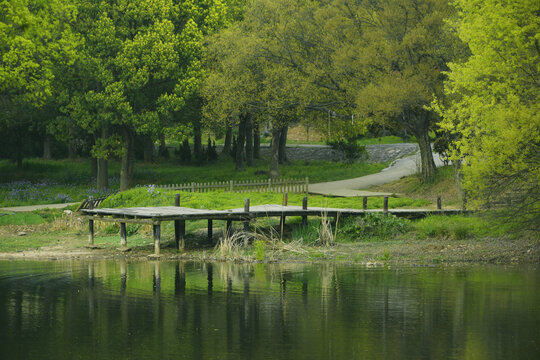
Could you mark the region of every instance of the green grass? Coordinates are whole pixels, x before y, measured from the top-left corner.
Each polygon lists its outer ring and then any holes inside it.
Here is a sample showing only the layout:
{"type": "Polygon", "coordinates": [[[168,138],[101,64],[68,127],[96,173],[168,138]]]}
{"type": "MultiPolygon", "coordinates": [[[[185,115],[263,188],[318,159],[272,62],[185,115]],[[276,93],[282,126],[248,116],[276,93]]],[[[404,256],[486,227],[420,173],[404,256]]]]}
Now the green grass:
{"type": "Polygon", "coordinates": [[[490,225],[485,219],[478,216],[457,215],[453,216],[430,216],[412,223],[412,230],[421,238],[449,238],[457,240],[461,240],[473,237],[494,236],[499,236],[503,233],[502,229],[490,225]]]}
{"type": "Polygon", "coordinates": [[[34,213],[19,213],[1,214],[0,212],[0,226],[7,225],[33,225],[45,223],[47,221],[43,217],[38,214],[34,213]]]}
{"type": "MultiPolygon", "coordinates": [[[[101,207],[126,207],[149,206],[169,206],[174,205],[174,193],[181,193],[181,205],[192,208],[221,210],[243,207],[245,197],[250,199],[251,206],[266,204],[281,204],[283,195],[279,193],[235,193],[219,191],[203,193],[197,193],[181,192],[173,190],[155,189],[140,187],[116,194],[102,202],[101,207]]],[[[362,198],[354,198],[326,197],[317,195],[308,195],[308,206],[321,207],[354,208],[358,209],[362,208],[362,198]]],[[[420,199],[400,198],[389,198],[389,208],[420,207],[428,205],[428,201],[420,199]]],[[[368,209],[379,209],[383,207],[383,198],[369,197],[368,202],[368,209]]],[[[290,193],[288,197],[288,205],[302,205],[302,200],[305,195],[290,193]]]]}
{"type": "MultiPolygon", "coordinates": [[[[48,161],[36,160],[25,160],[22,170],[18,170],[13,164],[7,161],[0,161],[0,207],[40,204],[73,202],[81,200],[91,195],[96,197],[107,192],[95,189],[91,176],[90,160],[79,160],[75,161],[61,160],[48,161]]],[[[258,161],[256,167],[250,167],[243,171],[237,171],[230,157],[222,157],[217,162],[203,166],[189,165],[180,165],[172,161],[162,162],[154,164],[136,163],[134,178],[134,185],[157,184],[175,184],[191,182],[201,182],[233,180],[267,179],[268,162],[262,160],[258,161]]],[[[317,161],[297,161],[280,167],[281,178],[302,178],[309,177],[311,183],[345,179],[358,177],[378,172],[384,168],[387,164],[373,164],[361,163],[349,164],[337,162],[317,161]]],[[[115,162],[110,162],[110,185],[112,189],[117,189],[119,185],[119,164],[115,162]]]]}

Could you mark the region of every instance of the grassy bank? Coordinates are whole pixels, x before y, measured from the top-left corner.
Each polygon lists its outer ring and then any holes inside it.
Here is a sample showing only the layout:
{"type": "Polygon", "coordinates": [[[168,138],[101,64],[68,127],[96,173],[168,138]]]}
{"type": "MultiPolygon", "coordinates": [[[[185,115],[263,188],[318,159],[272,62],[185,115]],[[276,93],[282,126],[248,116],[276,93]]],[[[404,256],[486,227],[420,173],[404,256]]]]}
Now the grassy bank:
{"type": "Polygon", "coordinates": [[[393,182],[378,186],[374,186],[369,189],[371,191],[376,191],[393,193],[417,199],[423,199],[432,202],[436,201],[437,196],[441,196],[445,206],[450,206],[459,207],[460,205],[454,173],[452,166],[444,166],[439,168],[433,179],[427,183],[420,182],[420,177],[416,175],[407,176],[393,182]]]}
{"type": "MultiPolygon", "coordinates": [[[[79,201],[91,195],[95,197],[102,195],[111,191],[96,189],[91,176],[91,162],[85,158],[77,161],[59,160],[52,161],[28,160],[24,162],[22,170],[18,170],[15,165],[7,161],[0,161],[0,207],[55,203],[62,203],[79,201]]],[[[160,162],[154,164],[136,163],[134,178],[134,185],[163,184],[233,180],[267,179],[268,163],[262,160],[258,161],[256,167],[250,167],[243,171],[236,171],[230,157],[224,157],[213,163],[202,166],[190,165],[180,165],[172,161],[160,162]]],[[[299,161],[281,166],[281,178],[302,178],[309,177],[311,183],[345,179],[362,176],[378,172],[384,168],[387,164],[374,164],[360,163],[350,164],[337,162],[319,161],[299,161]]],[[[110,162],[110,178],[109,183],[112,190],[118,189],[120,168],[116,162],[110,162]]]]}
{"type": "MultiPolygon", "coordinates": [[[[288,219],[285,227],[281,230],[277,221],[271,220],[253,222],[250,232],[244,233],[241,229],[241,224],[236,224],[234,236],[225,237],[220,233],[225,226],[224,222],[216,221],[214,227],[214,242],[219,245],[207,244],[205,222],[188,222],[186,248],[181,251],[174,248],[174,231],[172,223],[164,223],[162,237],[162,259],[186,259],[218,261],[259,261],[264,262],[287,261],[328,261],[374,265],[407,264],[430,265],[466,263],[538,263],[540,259],[540,243],[537,234],[526,233],[507,235],[504,227],[494,227],[482,217],[456,216],[430,217],[416,221],[374,215],[362,218],[341,219],[337,222],[311,218],[305,228],[297,218],[288,219]],[[249,245],[243,245],[246,237],[250,238],[249,245]]],[[[144,259],[153,252],[152,230],[150,226],[128,225],[128,252],[119,250],[119,226],[97,222],[95,243],[100,249],[90,250],[85,248],[87,241],[87,223],[57,210],[28,213],[25,225],[21,225],[21,215],[17,218],[4,216],[4,224],[8,224],[10,218],[13,224],[0,226],[0,258],[46,258],[124,257],[144,259]]]]}

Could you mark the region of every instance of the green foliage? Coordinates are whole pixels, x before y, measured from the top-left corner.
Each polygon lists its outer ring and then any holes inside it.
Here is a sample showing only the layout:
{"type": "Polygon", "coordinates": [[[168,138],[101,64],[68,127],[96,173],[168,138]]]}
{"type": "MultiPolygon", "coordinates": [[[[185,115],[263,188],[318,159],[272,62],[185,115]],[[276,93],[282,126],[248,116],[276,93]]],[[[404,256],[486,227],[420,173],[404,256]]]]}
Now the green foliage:
{"type": "Polygon", "coordinates": [[[265,257],[266,249],[266,245],[265,241],[261,240],[255,240],[253,244],[255,255],[256,260],[261,261],[263,261],[265,257]]]}
{"type": "Polygon", "coordinates": [[[413,228],[417,233],[420,238],[451,238],[457,240],[462,240],[468,238],[486,235],[498,235],[497,231],[490,226],[484,220],[477,217],[460,216],[431,216],[420,220],[413,223],[413,228]]]}
{"type": "Polygon", "coordinates": [[[367,158],[367,153],[365,145],[359,145],[355,139],[350,140],[338,139],[340,140],[329,141],[328,144],[334,149],[342,152],[345,156],[349,163],[353,163],[356,160],[363,159],[367,158]]]}
{"type": "Polygon", "coordinates": [[[368,241],[376,239],[389,239],[403,233],[407,232],[410,227],[410,223],[408,220],[391,215],[377,214],[371,214],[369,213],[365,215],[366,216],[347,219],[343,221],[340,230],[340,235],[350,241],[368,241]]]}
{"type": "Polygon", "coordinates": [[[292,230],[292,239],[307,245],[314,244],[318,241],[319,230],[321,223],[319,219],[315,220],[309,220],[307,226],[294,226],[292,230]]]}
{"type": "Polygon", "coordinates": [[[468,195],[469,205],[481,207],[498,202],[508,203],[514,201],[505,217],[519,226],[537,228],[540,223],[540,188],[538,182],[540,177],[540,94],[538,87],[540,56],[538,45],[540,39],[539,2],[532,0],[506,2],[497,0],[479,1],[456,0],[454,4],[460,12],[460,17],[454,24],[460,38],[470,47],[471,55],[466,61],[451,63],[445,91],[451,101],[447,104],[436,104],[444,117],[443,127],[458,138],[454,143],[453,161],[463,160],[464,187],[468,195]],[[519,216],[514,215],[519,210],[519,216]]]}

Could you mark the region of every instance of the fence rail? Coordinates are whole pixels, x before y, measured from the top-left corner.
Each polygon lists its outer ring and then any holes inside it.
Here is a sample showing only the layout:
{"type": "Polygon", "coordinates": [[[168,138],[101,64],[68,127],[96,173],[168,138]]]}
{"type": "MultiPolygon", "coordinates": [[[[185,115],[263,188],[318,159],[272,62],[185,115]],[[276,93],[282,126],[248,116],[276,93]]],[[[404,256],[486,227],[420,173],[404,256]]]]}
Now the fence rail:
{"type": "Polygon", "coordinates": [[[159,185],[155,188],[177,190],[189,192],[208,192],[216,190],[223,190],[227,192],[274,192],[307,193],[309,185],[309,178],[307,177],[303,179],[278,179],[256,180],[240,180],[236,181],[232,180],[228,181],[204,182],[199,183],[195,182],[180,184],[159,185]]]}

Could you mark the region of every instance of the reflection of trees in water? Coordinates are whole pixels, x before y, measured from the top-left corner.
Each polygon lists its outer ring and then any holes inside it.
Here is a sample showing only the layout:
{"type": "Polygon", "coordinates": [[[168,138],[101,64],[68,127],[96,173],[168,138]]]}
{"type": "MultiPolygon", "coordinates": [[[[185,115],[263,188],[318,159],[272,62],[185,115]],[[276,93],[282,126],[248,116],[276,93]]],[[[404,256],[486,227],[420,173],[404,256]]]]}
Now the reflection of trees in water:
{"type": "MultiPolygon", "coordinates": [[[[368,270],[330,264],[248,264],[156,262],[134,263],[119,261],[113,263],[91,262],[79,267],[51,268],[52,276],[26,277],[11,281],[0,278],[0,339],[5,344],[30,340],[46,354],[62,349],[67,352],[91,354],[99,347],[101,358],[114,357],[118,352],[137,357],[165,357],[174,353],[190,358],[215,357],[235,357],[227,354],[242,354],[246,357],[268,354],[285,357],[300,356],[346,357],[370,354],[372,358],[396,357],[400,353],[413,357],[460,357],[466,352],[492,358],[495,350],[510,356],[526,352],[504,342],[505,332],[531,340],[531,334],[538,334],[538,327],[527,327],[531,319],[539,321],[538,294],[525,290],[538,284],[538,276],[508,276],[493,282],[482,272],[426,269],[412,271],[376,269],[368,270]],[[502,340],[506,346],[493,346],[502,340]]],[[[30,359],[33,350],[24,348],[24,355],[30,359]]]]}

